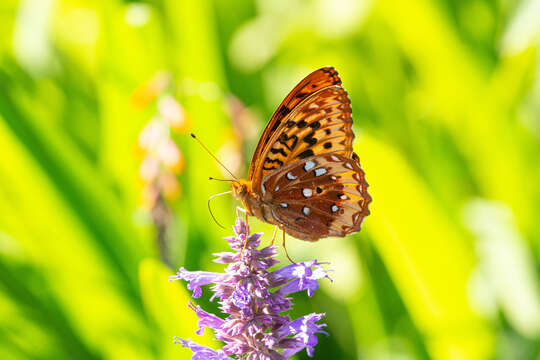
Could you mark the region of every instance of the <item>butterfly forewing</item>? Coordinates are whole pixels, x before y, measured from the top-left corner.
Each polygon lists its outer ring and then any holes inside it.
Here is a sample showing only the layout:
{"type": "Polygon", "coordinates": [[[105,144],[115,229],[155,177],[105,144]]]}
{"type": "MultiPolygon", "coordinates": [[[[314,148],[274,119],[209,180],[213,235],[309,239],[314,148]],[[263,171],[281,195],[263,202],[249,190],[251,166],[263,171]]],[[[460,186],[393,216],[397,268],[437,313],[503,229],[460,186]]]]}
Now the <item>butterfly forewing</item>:
{"type": "Polygon", "coordinates": [[[297,161],[271,173],[263,179],[262,185],[266,190],[265,201],[272,205],[272,213],[275,219],[294,234],[308,240],[314,240],[321,237],[334,236],[343,236],[360,230],[361,223],[369,213],[368,206],[371,199],[367,192],[367,185],[362,169],[356,159],[333,153],[334,154],[318,155],[297,161]]]}
{"type": "Polygon", "coordinates": [[[254,187],[260,185],[257,180],[286,164],[318,154],[332,153],[341,154],[348,158],[351,154],[354,136],[352,128],[351,108],[347,93],[343,88],[336,86],[331,86],[320,90],[306,99],[291,112],[271,138],[269,144],[262,153],[260,161],[255,170],[254,187]]]}
{"type": "Polygon", "coordinates": [[[292,112],[297,105],[314,93],[329,86],[341,85],[341,81],[337,72],[333,67],[324,67],[313,72],[305,78],[288,94],[273,114],[260,139],[252,158],[248,176],[250,180],[254,178],[257,165],[261,158],[261,154],[268,144],[271,138],[287,116],[292,112]]]}

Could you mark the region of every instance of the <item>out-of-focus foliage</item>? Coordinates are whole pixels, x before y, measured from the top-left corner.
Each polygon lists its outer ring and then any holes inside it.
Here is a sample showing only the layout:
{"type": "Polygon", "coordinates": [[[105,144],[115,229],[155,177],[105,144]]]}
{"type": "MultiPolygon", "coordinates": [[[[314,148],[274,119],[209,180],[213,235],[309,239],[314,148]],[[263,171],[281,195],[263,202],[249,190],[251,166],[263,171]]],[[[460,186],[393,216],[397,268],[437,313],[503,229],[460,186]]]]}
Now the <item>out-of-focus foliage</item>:
{"type": "MultiPolygon", "coordinates": [[[[352,99],[357,151],[367,175],[373,202],[361,233],[342,239],[326,239],[314,244],[288,239],[288,252],[299,261],[315,258],[332,263],[334,281],[311,299],[297,298],[294,313],[327,312],[329,337],[322,336],[314,356],[319,359],[536,359],[540,354],[540,73],[540,0],[505,1],[356,0],[159,0],[142,2],[113,0],[4,0],[0,2],[0,359],[190,359],[190,352],[172,343],[172,336],[194,337],[195,315],[186,307],[189,295],[181,284],[166,282],[173,270],[160,263],[159,248],[167,240],[167,261],[175,267],[215,269],[210,254],[227,248],[220,237],[229,233],[213,223],[205,203],[210,195],[229,190],[226,183],[207,180],[208,176],[229,176],[186,133],[193,130],[236,174],[244,176],[260,130],[283,97],[304,75],[326,64],[336,66],[352,99]],[[166,118],[158,103],[173,96],[187,116],[179,131],[172,122],[166,133],[182,154],[183,169],[171,166],[174,182],[165,184],[163,197],[144,198],[146,184],[141,178],[140,132],[156,117],[166,118]],[[170,184],[176,196],[165,197],[170,184]],[[167,83],[154,82],[166,73],[167,83]]],[[[215,198],[213,210],[219,221],[231,226],[236,204],[228,197],[215,198]]],[[[252,219],[253,227],[270,235],[273,229],[252,219]]],[[[218,346],[207,333],[196,342],[218,346]]]]}

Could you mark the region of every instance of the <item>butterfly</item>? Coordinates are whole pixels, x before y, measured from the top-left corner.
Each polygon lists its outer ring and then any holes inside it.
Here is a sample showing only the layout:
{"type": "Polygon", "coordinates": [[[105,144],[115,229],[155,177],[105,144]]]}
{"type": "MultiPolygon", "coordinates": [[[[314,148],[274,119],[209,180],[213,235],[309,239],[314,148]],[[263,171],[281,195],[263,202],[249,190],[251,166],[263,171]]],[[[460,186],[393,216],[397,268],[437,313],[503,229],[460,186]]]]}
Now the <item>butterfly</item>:
{"type": "Polygon", "coordinates": [[[247,180],[240,179],[231,183],[232,195],[242,202],[248,214],[268,223],[276,225],[286,233],[301,240],[312,241],[331,236],[342,237],[359,231],[364,218],[370,213],[368,208],[371,198],[367,191],[368,185],[357,154],[353,150],[352,112],[349,98],[334,67],[324,67],[313,72],[301,81],[285,98],[275,112],[264,130],[252,157],[247,180]]]}

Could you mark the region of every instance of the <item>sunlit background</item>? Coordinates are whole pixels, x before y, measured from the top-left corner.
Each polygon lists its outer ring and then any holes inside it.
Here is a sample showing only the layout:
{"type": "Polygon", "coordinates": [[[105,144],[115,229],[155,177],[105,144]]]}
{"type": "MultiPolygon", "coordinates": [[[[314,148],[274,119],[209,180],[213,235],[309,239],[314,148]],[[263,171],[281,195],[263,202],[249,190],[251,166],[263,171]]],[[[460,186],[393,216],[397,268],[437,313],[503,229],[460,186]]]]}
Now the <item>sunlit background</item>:
{"type": "MultiPolygon", "coordinates": [[[[207,197],[228,190],[228,183],[207,180],[209,176],[229,177],[188,134],[192,131],[239,176],[245,177],[252,153],[264,125],[287,92],[308,73],[327,64],[337,68],[352,101],[356,146],[374,199],[361,233],[311,244],[289,238],[287,247],[292,259],[330,261],[334,283],[327,282],[311,300],[303,294],[296,295],[293,315],[326,311],[329,337],[320,334],[315,359],[537,359],[540,354],[540,107],[540,1],[330,0],[157,0],[151,1],[1,0],[0,9],[0,359],[191,359],[191,352],[171,342],[175,335],[218,348],[209,331],[201,338],[194,334],[197,319],[187,305],[190,294],[182,283],[166,281],[177,267],[222,271],[210,254],[228,249],[223,237],[232,233],[217,226],[207,210],[207,197]]],[[[225,195],[213,201],[215,217],[230,229],[237,203],[225,195]]],[[[268,244],[273,228],[251,219],[254,230],[265,232],[268,244]]],[[[204,296],[200,303],[216,311],[217,305],[204,296]]],[[[307,359],[305,352],[295,358],[307,359]]]]}

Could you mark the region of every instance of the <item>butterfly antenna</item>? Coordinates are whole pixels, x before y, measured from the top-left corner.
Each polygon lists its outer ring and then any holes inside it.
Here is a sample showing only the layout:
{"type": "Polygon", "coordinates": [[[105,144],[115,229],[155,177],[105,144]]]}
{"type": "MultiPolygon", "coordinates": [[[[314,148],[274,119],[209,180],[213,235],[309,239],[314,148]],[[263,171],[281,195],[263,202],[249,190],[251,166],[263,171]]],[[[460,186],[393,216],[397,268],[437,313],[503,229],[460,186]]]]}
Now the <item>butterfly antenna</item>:
{"type": "Polygon", "coordinates": [[[211,216],[218,226],[219,226],[224,229],[226,229],[226,227],[225,227],[219,223],[213,214],[211,207],[211,200],[216,197],[228,194],[229,194],[233,191],[228,191],[226,192],[225,192],[213,195],[209,197],[207,205],[208,205],[208,209],[211,215],[211,216]]]}
{"type": "Polygon", "coordinates": [[[238,182],[237,180],[233,179],[220,179],[212,177],[207,178],[210,180],[213,180],[227,182],[238,182]]]}
{"type": "Polygon", "coordinates": [[[194,135],[196,134],[190,133],[191,137],[195,139],[210,155],[213,158],[235,179],[237,179],[237,178],[215,155],[213,155],[211,151],[206,147],[203,142],[194,135]]]}

